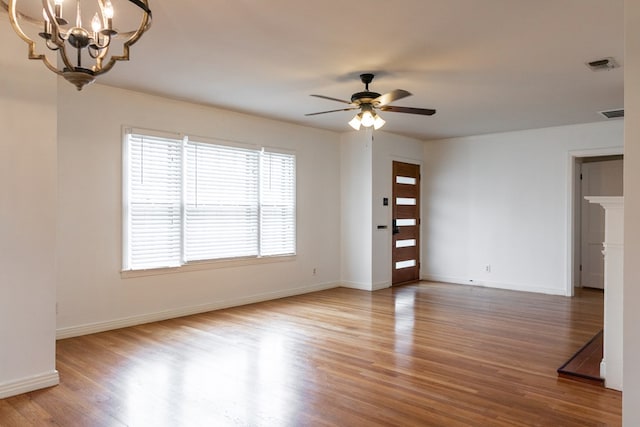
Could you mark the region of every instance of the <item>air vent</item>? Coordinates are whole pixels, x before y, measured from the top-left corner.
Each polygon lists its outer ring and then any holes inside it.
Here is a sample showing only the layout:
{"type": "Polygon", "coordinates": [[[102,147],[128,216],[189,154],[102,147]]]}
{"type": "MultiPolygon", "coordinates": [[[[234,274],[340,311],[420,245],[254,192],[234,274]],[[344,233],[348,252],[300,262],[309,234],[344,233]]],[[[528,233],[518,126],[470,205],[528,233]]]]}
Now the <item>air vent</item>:
{"type": "Polygon", "coordinates": [[[601,111],[600,114],[601,114],[607,118],[610,119],[620,118],[624,118],[624,109],[617,109],[615,110],[601,111]]]}
{"type": "Polygon", "coordinates": [[[598,59],[585,64],[593,71],[602,71],[614,69],[620,66],[613,57],[605,57],[607,58],[598,59]]]}

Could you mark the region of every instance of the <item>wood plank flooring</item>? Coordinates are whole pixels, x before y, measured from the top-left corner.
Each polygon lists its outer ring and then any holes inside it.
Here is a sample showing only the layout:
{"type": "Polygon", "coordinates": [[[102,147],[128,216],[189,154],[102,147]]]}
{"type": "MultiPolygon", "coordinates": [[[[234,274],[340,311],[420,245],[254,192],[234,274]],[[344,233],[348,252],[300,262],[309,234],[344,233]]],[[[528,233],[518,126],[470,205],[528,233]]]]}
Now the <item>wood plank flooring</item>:
{"type": "Polygon", "coordinates": [[[0,401],[0,425],[5,426],[251,426],[613,426],[621,424],[621,393],[603,388],[556,377],[556,369],[602,327],[602,293],[585,291],[572,298],[425,282],[371,293],[342,288],[59,341],[57,348],[57,365],[62,381],[59,386],[0,401]]]}
{"type": "Polygon", "coordinates": [[[599,385],[604,385],[604,379],[600,377],[600,364],[603,358],[603,330],[601,330],[590,340],[584,345],[566,362],[558,369],[558,375],[566,378],[588,382],[599,385]]]}

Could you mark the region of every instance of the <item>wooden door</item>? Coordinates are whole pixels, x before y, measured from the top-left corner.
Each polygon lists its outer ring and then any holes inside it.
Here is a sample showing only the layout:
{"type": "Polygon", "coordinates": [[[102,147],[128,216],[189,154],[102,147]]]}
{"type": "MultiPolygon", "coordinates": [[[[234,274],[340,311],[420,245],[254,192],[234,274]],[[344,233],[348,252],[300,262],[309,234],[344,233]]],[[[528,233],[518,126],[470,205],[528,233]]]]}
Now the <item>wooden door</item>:
{"type": "Polygon", "coordinates": [[[392,213],[393,217],[392,260],[392,284],[397,285],[419,281],[420,255],[419,243],[420,239],[420,166],[418,165],[393,161],[393,190],[392,213]]]}

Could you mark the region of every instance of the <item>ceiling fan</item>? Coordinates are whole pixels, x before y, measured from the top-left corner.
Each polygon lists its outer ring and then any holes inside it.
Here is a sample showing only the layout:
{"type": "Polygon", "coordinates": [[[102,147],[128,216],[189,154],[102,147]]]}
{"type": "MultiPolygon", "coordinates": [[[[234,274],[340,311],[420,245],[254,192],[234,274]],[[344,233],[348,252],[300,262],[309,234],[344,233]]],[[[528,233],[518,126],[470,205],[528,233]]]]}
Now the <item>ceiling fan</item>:
{"type": "Polygon", "coordinates": [[[360,75],[360,79],[365,86],[365,91],[354,93],[351,97],[351,101],[344,100],[326,96],[313,94],[312,96],[348,104],[351,107],[314,113],[305,114],[305,116],[310,116],[334,112],[355,110],[360,109],[360,111],[349,123],[355,130],[359,130],[361,126],[372,127],[378,129],[384,125],[385,121],[377,114],[375,110],[425,115],[429,116],[435,114],[436,110],[432,109],[394,106],[388,105],[392,102],[413,95],[409,92],[401,89],[397,89],[382,95],[376,92],[369,91],[369,85],[374,78],[374,74],[366,73],[360,75]]]}

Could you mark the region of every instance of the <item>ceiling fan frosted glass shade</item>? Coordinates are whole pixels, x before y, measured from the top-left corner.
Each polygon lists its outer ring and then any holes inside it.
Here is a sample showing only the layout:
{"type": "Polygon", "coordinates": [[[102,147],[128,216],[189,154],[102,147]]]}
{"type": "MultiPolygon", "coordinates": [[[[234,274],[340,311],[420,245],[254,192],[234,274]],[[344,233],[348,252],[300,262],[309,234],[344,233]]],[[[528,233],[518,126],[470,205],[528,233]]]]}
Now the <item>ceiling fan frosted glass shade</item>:
{"type": "Polygon", "coordinates": [[[360,117],[361,113],[359,113],[355,115],[351,121],[349,121],[349,125],[355,130],[359,130],[361,126],[361,121],[359,115],[360,117]]]}
{"type": "Polygon", "coordinates": [[[381,128],[387,122],[378,115],[376,113],[375,118],[373,125],[375,130],[377,130],[381,128]]]}
{"type": "Polygon", "coordinates": [[[370,111],[364,111],[362,114],[361,124],[365,127],[370,127],[374,124],[375,120],[375,119],[373,115],[370,111]]]}

